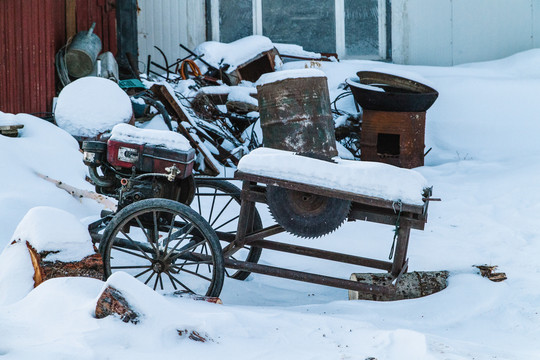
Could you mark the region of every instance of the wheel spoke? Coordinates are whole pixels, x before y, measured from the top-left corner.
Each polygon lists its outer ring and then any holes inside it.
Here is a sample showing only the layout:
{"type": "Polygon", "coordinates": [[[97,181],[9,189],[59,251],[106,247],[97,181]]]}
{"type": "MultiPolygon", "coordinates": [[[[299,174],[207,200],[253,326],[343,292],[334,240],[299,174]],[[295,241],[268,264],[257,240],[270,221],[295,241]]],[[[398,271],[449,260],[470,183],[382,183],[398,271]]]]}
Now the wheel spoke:
{"type": "Polygon", "coordinates": [[[129,266],[111,266],[111,269],[138,269],[149,268],[152,266],[145,265],[147,266],[140,265],[142,266],[137,266],[131,265],[129,266]]]}
{"type": "Polygon", "coordinates": [[[132,252],[123,248],[117,246],[113,246],[112,249],[129,254],[133,256],[139,257],[149,261],[153,261],[147,256],[142,256],[137,253],[132,252]]]}
{"type": "Polygon", "coordinates": [[[212,219],[212,217],[214,209],[216,197],[217,191],[217,187],[216,189],[215,187],[213,196],[212,201],[210,212],[208,219],[208,222],[211,223],[212,219]]]}
{"type": "Polygon", "coordinates": [[[157,287],[158,281],[160,277],[160,273],[157,273],[157,275],[154,283],[153,290],[155,291],[157,287]]]}
{"type": "Polygon", "coordinates": [[[174,228],[175,218],[176,218],[176,214],[175,213],[172,217],[171,222],[167,236],[166,242],[165,243],[164,252],[166,255],[168,247],[168,246],[170,242],[173,228],[174,228]]]}
{"type": "Polygon", "coordinates": [[[200,196],[198,196],[197,198],[198,204],[198,206],[199,212],[198,212],[201,216],[205,216],[202,214],[202,210],[200,196]]]}
{"type": "Polygon", "coordinates": [[[153,270],[152,269],[150,266],[148,269],[134,276],[135,278],[139,278],[137,277],[141,276],[149,271],[153,270]]]}
{"type": "Polygon", "coordinates": [[[172,275],[168,272],[166,272],[167,276],[168,276],[171,283],[175,291],[179,289],[177,288],[175,283],[174,283],[172,275]]]}
{"type": "MultiPolygon", "coordinates": [[[[202,245],[200,244],[206,241],[204,239],[192,245],[189,245],[193,243],[191,242],[187,244],[177,252],[174,253],[175,257],[171,257],[171,261],[173,261],[183,254],[189,251],[194,249],[200,245],[202,245]]],[[[168,258],[172,253],[172,251],[165,256],[164,260],[167,260],[168,258]]]]}
{"type": "Polygon", "coordinates": [[[195,292],[193,291],[188,287],[180,281],[173,276],[171,276],[171,279],[176,282],[181,286],[187,290],[189,292],[193,294],[195,294],[195,292]]]}
{"type": "Polygon", "coordinates": [[[211,226],[215,226],[214,225],[221,216],[223,213],[234,199],[234,198],[231,197],[227,203],[221,210],[214,220],[210,224],[211,226]]]}
{"type": "Polygon", "coordinates": [[[162,282],[161,272],[159,275],[159,279],[161,290],[164,290],[163,281],[162,282]]]}
{"type": "Polygon", "coordinates": [[[128,240],[134,244],[144,256],[144,257],[150,261],[152,261],[152,259],[151,259],[147,256],[145,251],[140,247],[139,243],[135,241],[128,235],[122,230],[121,231],[121,232],[127,239],[128,240]]]}
{"type": "Polygon", "coordinates": [[[212,260],[204,261],[191,262],[187,262],[187,259],[186,262],[182,263],[182,266],[196,265],[199,264],[212,264],[213,262],[212,260]]]}
{"type": "Polygon", "coordinates": [[[165,255],[164,260],[167,260],[170,255],[174,252],[175,252],[177,248],[185,239],[191,232],[195,227],[194,223],[193,225],[192,223],[191,227],[188,232],[184,234],[184,235],[175,245],[169,252],[165,255]]]}
{"type": "Polygon", "coordinates": [[[214,228],[215,232],[216,231],[226,225],[239,218],[239,215],[232,218],[226,222],[217,227],[214,228]]]}
{"type": "Polygon", "coordinates": [[[155,273],[154,271],[153,271],[144,283],[146,286],[148,283],[155,273]]]}
{"type": "Polygon", "coordinates": [[[156,247],[142,223],[138,217],[139,216],[135,216],[135,219],[137,223],[143,232],[143,233],[154,250],[155,251],[157,256],[159,254],[159,250],[156,247]]]}
{"type": "MultiPolygon", "coordinates": [[[[211,279],[195,272],[189,270],[184,268],[180,271],[186,272],[188,273],[199,277],[210,282],[212,281],[211,279]]],[[[173,265],[173,267],[177,267],[175,266],[173,265]]]]}

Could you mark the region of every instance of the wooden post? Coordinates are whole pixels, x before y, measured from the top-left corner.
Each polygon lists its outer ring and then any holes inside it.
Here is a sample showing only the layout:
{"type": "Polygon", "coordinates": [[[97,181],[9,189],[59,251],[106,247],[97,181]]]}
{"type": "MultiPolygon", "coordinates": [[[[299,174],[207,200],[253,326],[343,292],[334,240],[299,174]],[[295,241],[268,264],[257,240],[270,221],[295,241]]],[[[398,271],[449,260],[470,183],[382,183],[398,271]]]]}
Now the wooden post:
{"type": "Polygon", "coordinates": [[[70,39],[71,38],[75,35],[77,31],[76,24],[76,0],[66,0],[66,39],[70,39]]]}
{"type": "Polygon", "coordinates": [[[392,267],[391,273],[395,278],[400,274],[405,264],[407,253],[409,240],[410,230],[410,225],[407,220],[402,218],[398,232],[397,240],[394,255],[394,259],[392,267]]]}

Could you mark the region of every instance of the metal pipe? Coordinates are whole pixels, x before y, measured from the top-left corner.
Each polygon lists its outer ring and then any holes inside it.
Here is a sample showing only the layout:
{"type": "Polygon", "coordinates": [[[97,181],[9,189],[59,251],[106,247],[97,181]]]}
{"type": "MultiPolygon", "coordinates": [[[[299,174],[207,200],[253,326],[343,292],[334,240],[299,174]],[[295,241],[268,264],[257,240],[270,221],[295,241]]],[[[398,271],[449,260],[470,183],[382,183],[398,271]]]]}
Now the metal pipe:
{"type": "Polygon", "coordinates": [[[106,188],[114,185],[114,179],[110,179],[102,176],[98,174],[97,169],[97,167],[88,167],[89,173],[90,178],[91,178],[95,185],[106,188]]]}
{"type": "Polygon", "coordinates": [[[305,256],[313,257],[327,260],[374,268],[389,271],[392,269],[392,263],[390,262],[367,258],[345,254],[323,250],[294,245],[272,241],[264,240],[258,240],[250,243],[248,245],[262,248],[305,256]]]}
{"type": "Polygon", "coordinates": [[[244,270],[257,273],[294,280],[313,283],[333,287],[376,294],[393,294],[395,291],[395,287],[391,286],[383,286],[370,284],[337,278],[327,276],[281,268],[263,265],[247,262],[237,261],[230,258],[224,259],[225,267],[233,269],[244,270]]]}

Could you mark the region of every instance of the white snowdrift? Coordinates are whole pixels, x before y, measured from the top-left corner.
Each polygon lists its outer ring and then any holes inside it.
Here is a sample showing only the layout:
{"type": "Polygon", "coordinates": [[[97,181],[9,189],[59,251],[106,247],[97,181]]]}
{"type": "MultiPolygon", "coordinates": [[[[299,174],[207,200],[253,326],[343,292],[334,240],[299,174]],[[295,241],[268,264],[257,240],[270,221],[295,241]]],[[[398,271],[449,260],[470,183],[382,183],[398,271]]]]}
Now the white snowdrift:
{"type": "Polygon", "coordinates": [[[59,95],[55,110],[55,119],[58,126],[74,136],[87,137],[94,137],[111,129],[115,124],[128,122],[132,116],[132,106],[128,95],[114,82],[107,79],[96,77],[83,77],[69,84],[63,89],[59,95]]]}
{"type": "MultiPolygon", "coordinates": [[[[22,300],[7,306],[0,306],[0,356],[6,359],[113,358],[146,359],[150,357],[177,357],[259,359],[293,358],[298,359],[453,359],[539,359],[540,318],[538,309],[540,290],[538,286],[540,239],[536,214],[540,211],[540,152],[535,138],[540,129],[538,118],[540,103],[536,100],[540,84],[540,50],[532,50],[498,61],[451,67],[412,67],[368,61],[342,61],[338,63],[322,63],[322,70],[327,74],[331,97],[341,93],[340,84],[360,70],[384,69],[394,74],[413,73],[428,80],[441,95],[427,115],[426,144],[433,149],[426,158],[426,166],[417,169],[434,187],[434,196],[443,198],[441,203],[431,203],[425,231],[412,231],[410,240],[409,270],[449,270],[451,274],[448,289],[428,297],[397,302],[346,301],[347,291],[253,274],[244,282],[226,279],[221,297],[225,305],[219,306],[166,297],[139,325],[125,324],[115,317],[97,320],[92,317],[95,301],[105,283],[97,280],[64,278],[46,281],[22,300]],[[216,342],[201,344],[176,336],[178,324],[189,324],[210,334],[216,342]],[[472,264],[497,264],[509,279],[497,284],[480,277],[472,264]]],[[[26,125],[20,138],[0,138],[0,243],[8,245],[15,226],[30,207],[41,205],[60,207],[80,217],[98,214],[100,210],[86,202],[80,204],[62,191],[32,175],[35,168],[77,184],[83,184],[84,170],[76,145],[65,132],[30,116],[16,115],[26,125]]],[[[332,235],[308,241],[285,234],[275,236],[277,241],[370,257],[385,259],[391,247],[394,227],[363,222],[346,223],[332,235]]],[[[261,263],[344,277],[353,272],[366,272],[370,269],[267,251],[263,251],[261,263]]],[[[10,279],[24,295],[27,276],[23,268],[10,279]]],[[[352,99],[348,97],[337,103],[340,108],[356,113],[352,99]]],[[[258,207],[265,227],[274,223],[264,207],[258,207]]],[[[310,63],[286,63],[285,68],[303,68],[310,63]]],[[[13,250],[9,260],[25,254],[13,250]]],[[[8,260],[1,260],[0,273],[8,260]]]]}
{"type": "Polygon", "coordinates": [[[172,150],[187,151],[191,149],[189,142],[184,136],[178,133],[167,130],[143,129],[127,124],[117,124],[112,130],[110,140],[139,144],[146,144],[165,147],[172,150]]]}
{"type": "MultiPolygon", "coordinates": [[[[226,71],[231,72],[241,65],[263,52],[270,50],[274,47],[270,39],[266,37],[258,35],[253,35],[228,43],[223,43],[215,41],[204,42],[196,47],[194,52],[199,55],[205,55],[201,58],[214,67],[219,69],[222,65],[229,65],[226,71]]],[[[198,61],[202,71],[205,72],[206,66],[198,61]]]]}
{"type": "Polygon", "coordinates": [[[50,261],[57,261],[68,262],[77,261],[95,253],[87,226],[83,225],[74,215],[64,210],[46,206],[34,207],[26,214],[17,227],[12,237],[12,241],[27,243],[33,247],[38,253],[48,251],[54,251],[43,260],[50,261]]]}
{"type": "Polygon", "coordinates": [[[0,112],[0,119],[11,118],[24,126],[18,138],[0,136],[0,248],[4,248],[8,244],[17,225],[30,209],[37,206],[50,206],[68,211],[79,218],[98,215],[101,208],[98,204],[91,200],[82,200],[76,199],[53,184],[38,177],[36,172],[64,182],[80,189],[93,190],[93,186],[84,180],[88,170],[82,161],[82,157],[77,142],[70,134],[46,121],[30,115],[23,114],[13,115],[0,112]]]}

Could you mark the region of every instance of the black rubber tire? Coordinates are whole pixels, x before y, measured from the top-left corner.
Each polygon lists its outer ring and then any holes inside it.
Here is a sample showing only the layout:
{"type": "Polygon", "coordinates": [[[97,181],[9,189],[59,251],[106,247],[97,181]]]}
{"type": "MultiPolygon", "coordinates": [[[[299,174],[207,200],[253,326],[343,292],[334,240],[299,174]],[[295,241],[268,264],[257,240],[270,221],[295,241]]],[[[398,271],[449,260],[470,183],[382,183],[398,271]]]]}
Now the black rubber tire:
{"type": "Polygon", "coordinates": [[[280,225],[288,232],[295,235],[306,238],[320,237],[333,231],[339,227],[346,219],[350,210],[351,205],[351,201],[311,194],[279,187],[275,186],[267,186],[266,194],[267,202],[271,213],[276,222],[280,225]]]}
{"type": "Polygon", "coordinates": [[[148,284],[155,274],[154,290],[158,288],[158,278],[161,290],[165,290],[162,279],[169,280],[173,288],[178,291],[176,284],[181,285],[180,291],[215,297],[219,296],[224,282],[224,264],[222,250],[216,233],[201,216],[186,205],[172,200],[155,198],[138,201],[127,206],[117,213],[105,228],[99,249],[103,258],[105,278],[109,277],[114,270],[122,270],[133,273],[145,269],[142,273],[133,276],[138,277],[151,272],[150,276],[144,283],[148,284]],[[184,284],[191,284],[197,280],[202,286],[197,285],[196,290],[184,284]],[[208,274],[198,273],[201,266],[205,272],[208,267],[208,274]],[[126,228],[137,229],[129,235],[126,228]],[[176,264],[178,260],[185,260],[183,264],[176,264]],[[121,263],[127,259],[129,264],[121,263]],[[157,228],[158,236],[154,235],[157,228]]]}
{"type": "MultiPolygon", "coordinates": [[[[206,220],[210,223],[215,223],[217,219],[209,219],[210,211],[205,211],[200,201],[201,194],[208,194],[202,196],[211,196],[213,190],[229,196],[237,205],[238,216],[241,203],[241,191],[237,186],[227,181],[213,178],[195,177],[195,198],[191,205],[192,209],[196,210],[206,220]],[[209,189],[209,192],[206,191],[202,192],[201,189],[209,189]]],[[[248,262],[257,263],[259,260],[262,252],[262,248],[250,246],[246,246],[247,253],[240,254],[240,259],[235,253],[235,259],[248,262]]],[[[230,277],[239,280],[244,280],[250,275],[249,271],[239,270],[233,273],[225,273],[230,277]]],[[[255,231],[263,228],[262,220],[256,208],[253,223],[253,230],[255,231]]],[[[231,234],[236,234],[237,225],[238,221],[233,221],[228,228],[235,231],[227,231],[231,234]]],[[[222,240],[220,245],[224,247],[230,243],[222,240]]],[[[219,227],[218,224],[215,228],[219,227]]]]}

